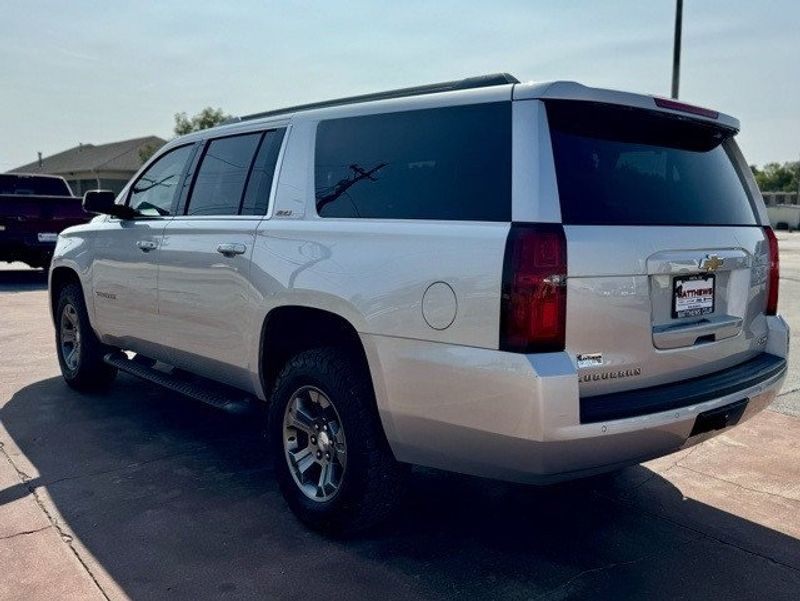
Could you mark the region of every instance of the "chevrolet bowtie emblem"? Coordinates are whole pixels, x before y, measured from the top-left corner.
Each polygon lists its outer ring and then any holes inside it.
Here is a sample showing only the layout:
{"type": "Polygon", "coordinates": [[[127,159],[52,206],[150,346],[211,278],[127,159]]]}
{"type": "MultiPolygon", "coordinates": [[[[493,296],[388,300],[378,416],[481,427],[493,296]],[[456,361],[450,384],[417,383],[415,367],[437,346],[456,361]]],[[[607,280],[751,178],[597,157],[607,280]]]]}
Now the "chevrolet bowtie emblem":
{"type": "Polygon", "coordinates": [[[701,260],[699,265],[700,269],[707,271],[712,272],[716,270],[724,264],[724,259],[722,259],[716,255],[708,255],[702,260],[701,260]]]}

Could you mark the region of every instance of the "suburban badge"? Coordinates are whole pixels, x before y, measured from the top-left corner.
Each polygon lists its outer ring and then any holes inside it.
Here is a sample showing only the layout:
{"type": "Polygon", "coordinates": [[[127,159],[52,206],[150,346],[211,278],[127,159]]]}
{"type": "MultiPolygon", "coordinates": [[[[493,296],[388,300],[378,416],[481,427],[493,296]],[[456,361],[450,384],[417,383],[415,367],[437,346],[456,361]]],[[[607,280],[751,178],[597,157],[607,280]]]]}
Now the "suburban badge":
{"type": "Polygon", "coordinates": [[[613,379],[619,379],[638,376],[642,374],[642,368],[640,367],[633,368],[586,374],[580,376],[580,382],[589,382],[613,379]]]}

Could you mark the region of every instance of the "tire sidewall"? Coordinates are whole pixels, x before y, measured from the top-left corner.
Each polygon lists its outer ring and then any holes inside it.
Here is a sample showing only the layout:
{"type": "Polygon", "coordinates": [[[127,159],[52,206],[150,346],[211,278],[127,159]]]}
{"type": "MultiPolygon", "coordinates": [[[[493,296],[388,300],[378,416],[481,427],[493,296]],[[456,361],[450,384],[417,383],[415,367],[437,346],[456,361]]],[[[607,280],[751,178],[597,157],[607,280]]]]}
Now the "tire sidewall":
{"type": "Polygon", "coordinates": [[[277,481],[286,500],[293,512],[304,522],[318,529],[334,532],[338,531],[358,509],[358,502],[363,496],[366,479],[366,455],[370,450],[361,435],[364,425],[361,403],[371,400],[363,395],[372,393],[363,386],[352,386],[355,373],[351,362],[330,353],[325,354],[325,365],[311,366],[307,358],[311,353],[302,353],[287,364],[287,368],[279,378],[273,393],[268,416],[267,435],[277,481]],[[339,416],[346,441],[347,463],[340,489],[334,498],[327,501],[315,501],[307,497],[299,488],[292,475],[286,458],[283,437],[283,422],[286,409],[295,392],[304,386],[313,386],[321,390],[334,406],[339,416]]]}
{"type": "Polygon", "coordinates": [[[78,319],[78,330],[83,342],[85,331],[85,325],[84,321],[85,308],[81,299],[76,299],[74,291],[69,285],[62,292],[59,298],[55,319],[56,335],[57,355],[63,377],[69,382],[75,381],[79,378],[84,360],[84,350],[83,345],[80,351],[75,369],[70,369],[67,365],[63,355],[62,342],[62,321],[65,308],[69,305],[73,306],[76,312],[78,319]]]}
{"type": "Polygon", "coordinates": [[[114,380],[117,370],[103,361],[104,354],[112,350],[99,342],[89,321],[82,290],[79,284],[68,284],[60,292],[54,321],[55,327],[56,352],[63,377],[67,384],[73,388],[86,392],[95,392],[104,390],[114,380]],[[61,321],[66,305],[72,305],[76,310],[81,341],[81,346],[76,368],[72,370],[67,366],[63,356],[61,341],[61,321]]]}

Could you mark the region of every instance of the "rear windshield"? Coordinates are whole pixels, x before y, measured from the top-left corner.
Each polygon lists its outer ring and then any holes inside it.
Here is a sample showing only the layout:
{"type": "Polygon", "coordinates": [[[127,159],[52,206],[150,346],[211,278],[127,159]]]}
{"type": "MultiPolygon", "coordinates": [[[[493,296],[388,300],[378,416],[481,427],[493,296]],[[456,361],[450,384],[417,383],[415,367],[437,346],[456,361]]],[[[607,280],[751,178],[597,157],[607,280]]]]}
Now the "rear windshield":
{"type": "Polygon", "coordinates": [[[58,178],[48,177],[26,176],[0,174],[0,194],[30,195],[49,196],[71,196],[70,191],[64,181],[58,178]]]}
{"type": "Polygon", "coordinates": [[[688,119],[677,118],[654,111],[576,101],[549,101],[547,107],[563,222],[578,225],[753,225],[757,223],[751,200],[732,156],[734,132],[688,119]]]}

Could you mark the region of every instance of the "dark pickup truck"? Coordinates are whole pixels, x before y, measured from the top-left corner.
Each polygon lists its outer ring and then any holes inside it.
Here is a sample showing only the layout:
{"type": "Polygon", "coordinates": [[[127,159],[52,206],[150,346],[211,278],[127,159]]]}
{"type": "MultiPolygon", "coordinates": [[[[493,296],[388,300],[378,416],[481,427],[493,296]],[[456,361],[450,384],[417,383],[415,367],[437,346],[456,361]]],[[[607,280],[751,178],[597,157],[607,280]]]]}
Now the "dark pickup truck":
{"type": "Polygon", "coordinates": [[[80,198],[74,196],[64,178],[54,176],[19,174],[0,174],[0,261],[10,262],[21,261],[35,268],[48,268],[59,233],[66,228],[86,221],[90,218],[82,209],[80,198]]]}

